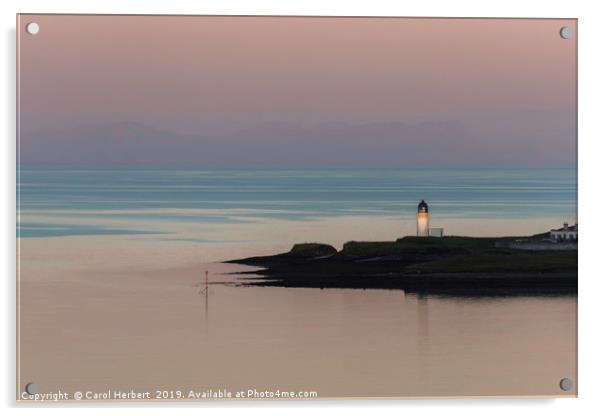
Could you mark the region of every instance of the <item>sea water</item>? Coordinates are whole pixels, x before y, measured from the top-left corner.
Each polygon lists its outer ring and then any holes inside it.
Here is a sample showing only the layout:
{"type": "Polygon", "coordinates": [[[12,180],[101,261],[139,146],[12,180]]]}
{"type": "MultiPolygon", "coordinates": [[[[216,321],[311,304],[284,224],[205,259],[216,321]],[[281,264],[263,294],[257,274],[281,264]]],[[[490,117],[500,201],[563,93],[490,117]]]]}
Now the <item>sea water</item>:
{"type": "Polygon", "coordinates": [[[530,235],[575,221],[576,201],[575,171],[568,169],[480,169],[246,170],[20,169],[18,196],[18,376],[19,392],[27,382],[36,382],[40,392],[60,391],[101,393],[110,390],[149,392],[152,397],[189,397],[204,391],[316,392],[319,397],[368,397],[490,395],[574,395],[577,390],[562,392],[557,385],[562,377],[576,380],[577,296],[464,297],[406,293],[400,290],[375,290],[248,287],[236,272],[248,269],[222,260],[286,251],[295,243],[317,241],[340,246],[348,240],[389,240],[416,233],[416,206],[421,199],[428,201],[431,226],[443,227],[447,235],[530,235]]]}
{"type": "Polygon", "coordinates": [[[273,220],[296,221],[349,217],[374,218],[396,218],[400,221],[413,221],[418,203],[423,199],[429,203],[432,224],[452,226],[464,220],[477,220],[480,224],[480,233],[499,234],[497,229],[488,230],[489,220],[520,220],[523,228],[512,227],[505,230],[523,234],[558,227],[561,220],[573,223],[576,217],[576,173],[574,169],[303,169],[277,170],[238,169],[190,170],[67,169],[20,169],[19,180],[20,237],[152,233],[169,234],[171,238],[177,239],[184,223],[215,225],[273,220]],[[542,219],[551,220],[547,229],[535,229],[527,224],[531,219],[535,225],[542,219]],[[119,219],[121,225],[130,224],[120,228],[113,227],[119,219]]]}

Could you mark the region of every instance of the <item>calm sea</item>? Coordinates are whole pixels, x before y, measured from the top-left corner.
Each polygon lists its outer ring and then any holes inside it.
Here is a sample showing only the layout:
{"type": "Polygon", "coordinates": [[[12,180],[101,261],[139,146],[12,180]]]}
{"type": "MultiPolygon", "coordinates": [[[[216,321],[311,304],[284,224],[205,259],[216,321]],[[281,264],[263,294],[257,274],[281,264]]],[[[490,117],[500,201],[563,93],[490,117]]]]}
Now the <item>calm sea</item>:
{"type": "Polygon", "coordinates": [[[558,388],[559,379],[569,376],[577,386],[576,335],[577,300],[575,296],[538,296],[475,298],[416,295],[398,290],[308,289],[240,286],[241,267],[221,260],[281,252],[297,242],[318,241],[339,246],[352,239],[389,240],[415,233],[415,209],[421,198],[429,202],[432,226],[444,227],[447,234],[479,235],[526,234],[545,231],[574,219],[576,190],[574,170],[306,170],[24,170],[20,172],[19,308],[19,387],[34,380],[42,392],[105,391],[109,389],[148,391],[230,390],[315,391],[322,397],[366,397],[488,395],[574,395],[558,388]],[[206,271],[210,285],[204,287],[206,271]]]}
{"type": "Polygon", "coordinates": [[[211,225],[254,222],[270,220],[301,221],[345,217],[412,219],[418,202],[423,198],[429,203],[432,218],[440,220],[441,224],[449,224],[456,220],[482,220],[486,230],[488,220],[506,219],[526,222],[530,220],[550,218],[550,227],[559,226],[558,221],[574,222],[576,213],[576,173],[574,169],[381,169],[225,170],[123,170],[117,169],[53,170],[22,169],[19,176],[20,216],[20,237],[43,237],[77,235],[134,234],[169,234],[177,240],[179,228],[173,224],[187,222],[211,225]]]}

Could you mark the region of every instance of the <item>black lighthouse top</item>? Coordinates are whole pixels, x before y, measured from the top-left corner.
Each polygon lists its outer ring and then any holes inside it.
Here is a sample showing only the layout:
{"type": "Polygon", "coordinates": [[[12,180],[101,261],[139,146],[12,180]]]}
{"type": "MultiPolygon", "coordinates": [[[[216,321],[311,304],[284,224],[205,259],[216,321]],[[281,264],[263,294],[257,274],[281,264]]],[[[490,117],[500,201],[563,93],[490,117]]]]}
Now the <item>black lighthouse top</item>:
{"type": "Polygon", "coordinates": [[[424,212],[428,213],[428,205],[424,200],[420,200],[422,201],[418,204],[418,212],[424,212]]]}

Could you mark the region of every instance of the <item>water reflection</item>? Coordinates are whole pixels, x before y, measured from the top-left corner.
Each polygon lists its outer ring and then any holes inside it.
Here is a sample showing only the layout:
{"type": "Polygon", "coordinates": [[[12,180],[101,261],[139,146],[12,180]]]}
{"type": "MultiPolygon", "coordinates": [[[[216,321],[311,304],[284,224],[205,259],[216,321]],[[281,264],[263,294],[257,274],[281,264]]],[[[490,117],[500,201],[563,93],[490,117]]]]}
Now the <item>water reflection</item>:
{"type": "Polygon", "coordinates": [[[201,298],[201,314],[204,318],[205,337],[207,337],[209,333],[209,297],[210,293],[209,284],[209,273],[206,269],[205,274],[204,281],[199,283],[195,286],[199,288],[198,290],[198,294],[201,298]]]}

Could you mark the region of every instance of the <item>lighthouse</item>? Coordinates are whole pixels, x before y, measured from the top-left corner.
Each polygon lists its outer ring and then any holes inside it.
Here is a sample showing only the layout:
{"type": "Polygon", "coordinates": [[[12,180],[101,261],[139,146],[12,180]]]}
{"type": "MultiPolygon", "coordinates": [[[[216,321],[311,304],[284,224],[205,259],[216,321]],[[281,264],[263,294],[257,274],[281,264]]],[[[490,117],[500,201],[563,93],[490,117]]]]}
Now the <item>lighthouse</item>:
{"type": "Polygon", "coordinates": [[[418,204],[417,211],[417,237],[429,237],[429,221],[428,204],[423,200],[418,204]]]}

